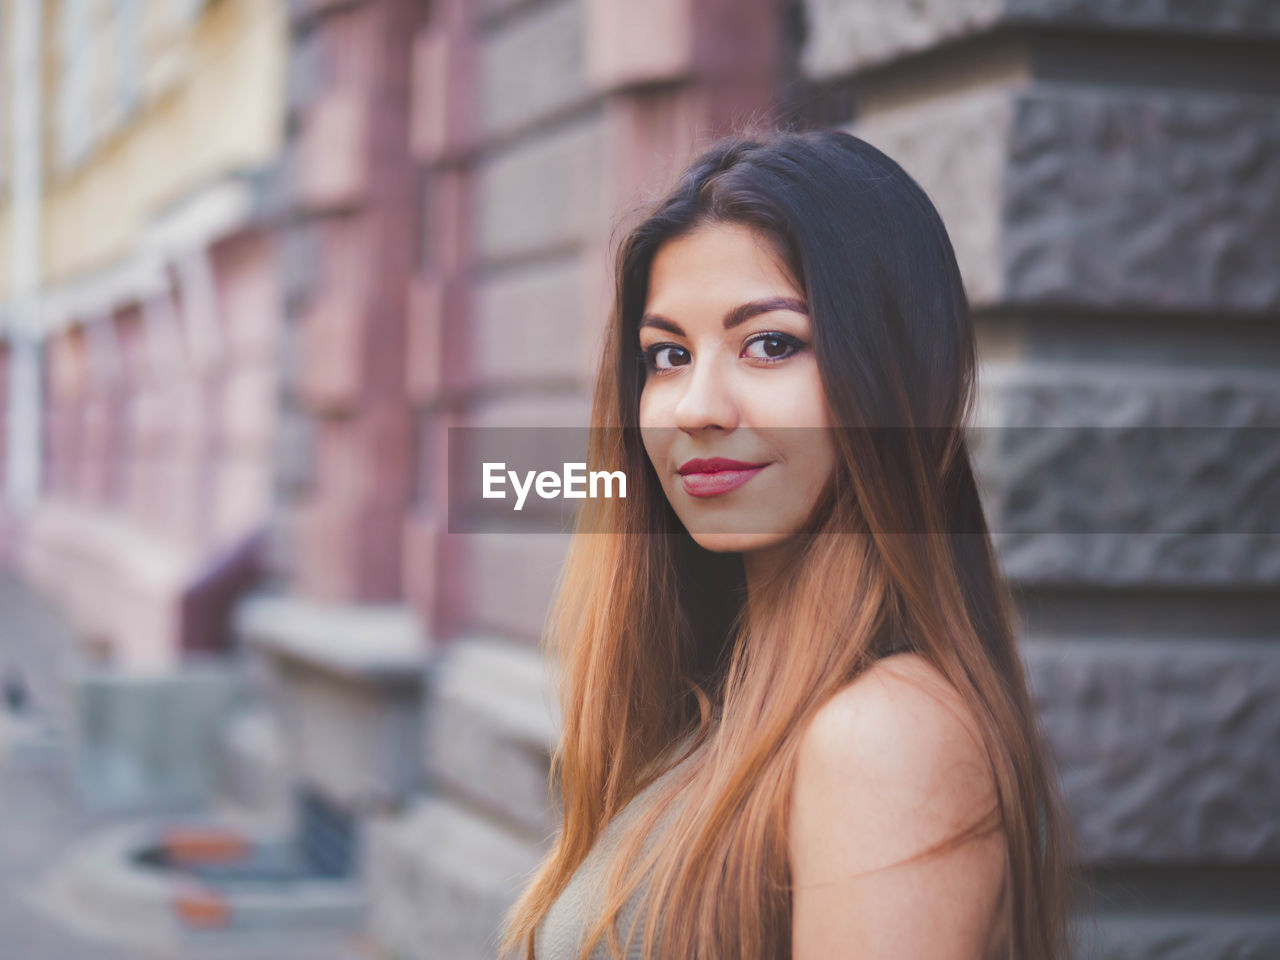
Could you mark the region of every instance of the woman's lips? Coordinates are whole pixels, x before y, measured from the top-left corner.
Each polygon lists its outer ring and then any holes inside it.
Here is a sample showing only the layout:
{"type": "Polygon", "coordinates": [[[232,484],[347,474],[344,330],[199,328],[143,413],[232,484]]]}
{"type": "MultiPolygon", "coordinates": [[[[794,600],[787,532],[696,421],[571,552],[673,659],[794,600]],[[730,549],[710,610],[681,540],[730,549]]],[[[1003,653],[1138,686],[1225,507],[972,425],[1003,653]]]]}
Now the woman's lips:
{"type": "Polygon", "coordinates": [[[694,497],[711,497],[728,492],[744,484],[769,464],[742,469],[719,470],[712,472],[700,472],[681,474],[681,480],[686,492],[694,497]]]}

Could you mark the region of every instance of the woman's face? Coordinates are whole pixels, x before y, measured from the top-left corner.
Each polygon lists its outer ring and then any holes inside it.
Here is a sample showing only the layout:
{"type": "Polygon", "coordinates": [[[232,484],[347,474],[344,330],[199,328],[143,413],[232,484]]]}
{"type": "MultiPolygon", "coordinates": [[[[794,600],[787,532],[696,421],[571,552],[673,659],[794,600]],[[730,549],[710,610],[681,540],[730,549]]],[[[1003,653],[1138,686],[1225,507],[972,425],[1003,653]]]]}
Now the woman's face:
{"type": "Polygon", "coordinates": [[[717,223],[701,226],[660,246],[652,262],[646,308],[638,328],[646,365],[638,415],[644,446],[673,509],[698,544],[712,551],[749,551],[773,545],[795,532],[807,517],[837,465],[827,406],[812,345],[812,328],[803,296],[776,258],[763,235],[744,225],[717,223]],[[692,473],[690,460],[720,457],[752,466],[692,473]]]}

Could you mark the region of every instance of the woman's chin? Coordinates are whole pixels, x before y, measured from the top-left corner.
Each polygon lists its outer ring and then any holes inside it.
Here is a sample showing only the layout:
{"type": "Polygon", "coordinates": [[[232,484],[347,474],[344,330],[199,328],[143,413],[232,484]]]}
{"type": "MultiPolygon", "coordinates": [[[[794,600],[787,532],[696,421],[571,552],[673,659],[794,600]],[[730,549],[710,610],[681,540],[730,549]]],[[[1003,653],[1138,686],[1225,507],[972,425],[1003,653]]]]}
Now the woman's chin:
{"type": "Polygon", "coordinates": [[[698,545],[709,551],[718,553],[731,552],[746,552],[770,545],[782,539],[780,535],[773,533],[713,532],[691,532],[690,535],[698,545]]]}

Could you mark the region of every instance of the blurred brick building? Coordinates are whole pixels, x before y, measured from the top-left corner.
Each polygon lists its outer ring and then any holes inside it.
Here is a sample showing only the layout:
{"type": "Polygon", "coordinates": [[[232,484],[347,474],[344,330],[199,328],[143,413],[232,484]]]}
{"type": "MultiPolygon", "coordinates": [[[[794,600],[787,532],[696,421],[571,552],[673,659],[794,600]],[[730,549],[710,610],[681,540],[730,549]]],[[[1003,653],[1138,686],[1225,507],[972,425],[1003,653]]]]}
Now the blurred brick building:
{"type": "MultiPolygon", "coordinates": [[[[888,151],[929,190],[950,229],[979,325],[987,424],[1274,425],[1280,417],[1280,83],[1280,7],[1256,0],[1207,3],[980,0],[914,5],[878,0],[436,0],[190,0],[44,3],[39,58],[22,66],[6,44],[1,226],[8,551],[23,574],[58,598],[125,669],[181,670],[181,651],[226,644],[259,657],[272,678],[250,724],[228,722],[223,748],[247,803],[258,779],[354,832],[378,938],[408,956],[489,957],[495,923],[556,826],[545,773],[557,726],[546,698],[553,676],[534,649],[565,542],[555,535],[450,536],[445,519],[445,441],[449,425],[582,425],[609,294],[611,231],[712,137],[752,120],[845,127],[888,151]],[[261,583],[238,602],[224,631],[202,628],[254,560],[262,530],[261,583]]],[[[1277,539],[1221,526],[1223,508],[1253,495],[1227,480],[1195,503],[1163,504],[1139,487],[1114,520],[1188,510],[1160,534],[1102,539],[1041,533],[999,539],[1026,623],[1023,655],[1061,764],[1095,891],[1087,943],[1108,958],[1280,953],[1280,636],[1277,539]]],[[[1040,457],[996,461],[1008,511],[1030,502],[1061,516],[1097,506],[1058,464],[1091,456],[1070,428],[1040,457]]],[[[1228,476],[1235,460],[1277,455],[1237,448],[1217,435],[1174,470],[1228,476]]],[[[5,36],[32,36],[32,0],[7,6],[5,36]]]]}
{"type": "Polygon", "coordinates": [[[3,204],[0,208],[0,293],[6,312],[7,381],[5,462],[11,495],[10,520],[20,520],[22,535],[4,538],[30,580],[54,596],[92,638],[114,647],[121,662],[162,667],[180,646],[217,645],[200,627],[184,624],[183,597],[265,525],[271,499],[279,299],[273,235],[262,224],[264,186],[285,142],[281,117],[287,36],[284,10],[269,0],[161,3],[69,1],[5,4],[3,204]],[[38,356],[40,386],[24,373],[24,356],[38,356]]]}

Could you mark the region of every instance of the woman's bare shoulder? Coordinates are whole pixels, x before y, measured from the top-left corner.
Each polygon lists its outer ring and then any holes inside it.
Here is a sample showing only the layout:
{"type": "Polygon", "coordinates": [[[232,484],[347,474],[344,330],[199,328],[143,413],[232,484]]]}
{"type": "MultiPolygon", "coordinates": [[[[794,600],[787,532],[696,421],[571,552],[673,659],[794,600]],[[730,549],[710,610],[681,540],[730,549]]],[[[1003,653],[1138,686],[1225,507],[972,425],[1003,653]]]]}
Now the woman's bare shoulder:
{"type": "Polygon", "coordinates": [[[919,653],[903,652],[877,661],[855,680],[841,689],[820,708],[803,736],[797,777],[808,773],[851,781],[847,786],[864,790],[868,785],[888,788],[905,797],[917,792],[925,803],[943,786],[957,816],[971,815],[973,807],[994,800],[994,778],[972,710],[936,667],[919,653]]]}
{"type": "Polygon", "coordinates": [[[978,957],[989,943],[1002,888],[1006,854],[1002,831],[933,860],[913,858],[982,819],[996,801],[994,776],[967,706],[938,670],[917,653],[902,653],[880,660],[821,707],[803,735],[795,778],[789,842],[794,883],[797,957],[822,957],[827,946],[857,941],[866,956],[904,955],[904,943],[916,946],[921,924],[947,933],[955,949],[946,957],[978,957]]]}
{"type": "Polygon", "coordinates": [[[878,754],[888,745],[927,747],[947,746],[950,752],[967,740],[971,749],[980,751],[982,742],[972,710],[941,672],[920,653],[902,652],[878,660],[852,682],[839,690],[817,713],[805,737],[806,744],[821,752],[824,747],[834,746],[842,753],[849,747],[868,747],[878,754]]]}

